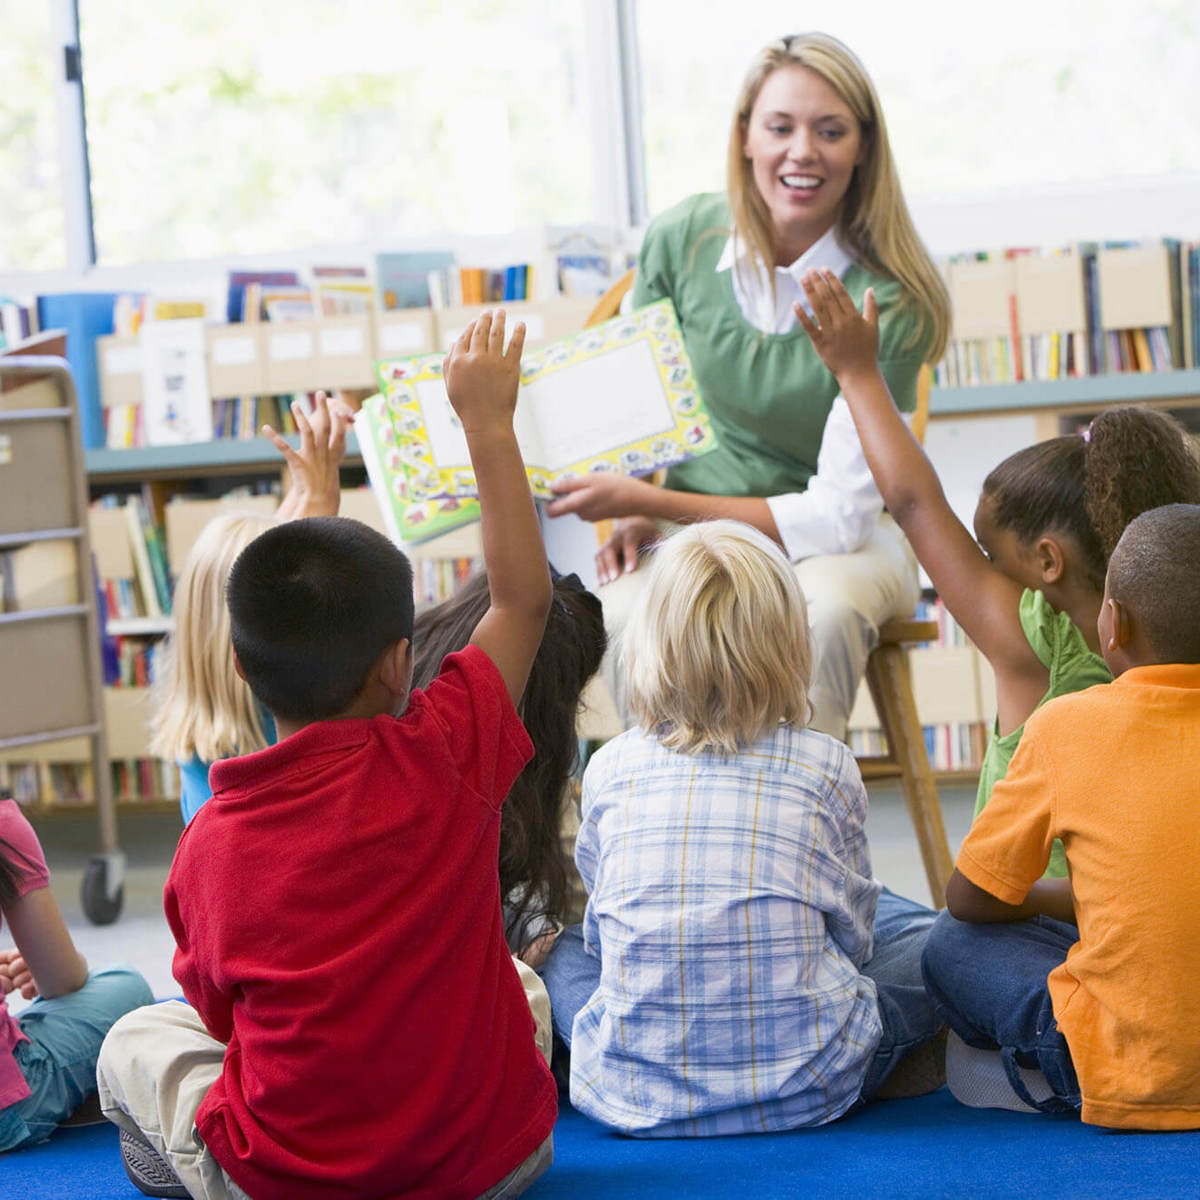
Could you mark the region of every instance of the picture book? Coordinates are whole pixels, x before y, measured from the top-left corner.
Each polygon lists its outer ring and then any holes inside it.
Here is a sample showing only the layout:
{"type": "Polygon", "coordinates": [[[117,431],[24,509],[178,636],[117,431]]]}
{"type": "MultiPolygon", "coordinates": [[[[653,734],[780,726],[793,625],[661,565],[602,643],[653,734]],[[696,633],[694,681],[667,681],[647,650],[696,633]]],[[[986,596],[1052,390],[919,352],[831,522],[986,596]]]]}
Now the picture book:
{"type": "Polygon", "coordinates": [[[376,278],[380,307],[385,310],[426,307],[431,304],[430,285],[430,274],[444,272],[455,265],[456,259],[452,250],[431,250],[378,253],[375,264],[376,278]]]}
{"type": "MultiPolygon", "coordinates": [[[[554,481],[600,471],[642,475],[705,454],[716,447],[716,438],[694,378],[672,304],[667,299],[524,353],[514,424],[534,496],[550,499],[554,481]]],[[[444,353],[383,360],[376,365],[381,392],[365,401],[355,424],[359,443],[373,445],[381,478],[389,482],[382,490],[393,496],[400,480],[407,503],[469,498],[478,495],[462,428],[448,400],[442,374],[444,353]]]]}

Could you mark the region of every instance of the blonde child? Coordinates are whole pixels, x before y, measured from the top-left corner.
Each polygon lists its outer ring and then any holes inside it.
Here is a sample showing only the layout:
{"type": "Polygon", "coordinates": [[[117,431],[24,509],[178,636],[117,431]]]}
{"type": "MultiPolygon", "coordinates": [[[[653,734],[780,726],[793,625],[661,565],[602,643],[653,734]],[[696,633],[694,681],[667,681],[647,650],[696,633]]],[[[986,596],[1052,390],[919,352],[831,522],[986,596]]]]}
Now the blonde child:
{"type": "Polygon", "coordinates": [[[130,967],[114,967],[89,973],[87,963],[76,949],[51,891],[45,857],[34,830],[11,797],[0,795],[0,914],[16,945],[0,952],[0,1153],[40,1142],[96,1092],[95,1067],[103,1038],[113,1023],[125,1013],[154,1001],[151,990],[141,975],[130,967]],[[7,997],[12,993],[33,1002],[15,1017],[8,1010],[7,997]]]}
{"type": "Polygon", "coordinates": [[[741,523],[719,520],[692,525],[663,542],[624,637],[621,660],[637,725],[596,752],[585,771],[576,861],[590,895],[583,924],[561,934],[543,970],[556,1032],[569,1049],[572,1104],[621,1131],[642,1136],[699,1136],[774,1130],[826,1123],[876,1093],[898,1062],[935,1035],[940,1027],[920,982],[919,958],[934,913],[886,891],[873,879],[864,827],[868,800],[855,760],[843,743],[808,728],[812,653],[801,586],[780,549],[766,535],[741,523]]]}
{"type": "Polygon", "coordinates": [[[233,512],[215,518],[205,526],[180,570],[174,593],[174,633],[166,642],[152,727],[151,753],[179,764],[181,779],[181,812],[186,825],[211,795],[207,774],[212,761],[261,749],[277,740],[271,715],[253,700],[249,689],[233,668],[225,587],[233,562],[248,543],[279,520],[337,514],[339,503],[338,467],[344,455],[347,422],[351,415],[343,404],[318,391],[311,417],[297,401],[292,407],[302,441],[297,451],[267,425],[262,431],[285,456],[291,484],[275,516],[233,512]]]}
{"type": "MultiPolygon", "coordinates": [[[[1200,468],[1183,429],[1168,415],[1128,406],[1098,415],[1085,437],[1070,435],[1044,441],[1009,457],[987,476],[974,518],[975,537],[961,524],[946,500],[935,471],[895,407],[877,363],[877,312],[873,291],[867,289],[861,315],[840,281],[830,273],[813,271],[802,280],[813,314],[796,304],[796,317],[842,388],[884,503],[906,535],[947,609],[991,663],[996,679],[997,716],[981,770],[976,806],[977,816],[1007,769],[1029,716],[1049,699],[1110,680],[1096,633],[1108,557],[1129,521],[1143,511],[1168,503],[1200,501],[1200,468]]],[[[1054,846],[1047,874],[1066,875],[1062,846],[1054,846]]]]}

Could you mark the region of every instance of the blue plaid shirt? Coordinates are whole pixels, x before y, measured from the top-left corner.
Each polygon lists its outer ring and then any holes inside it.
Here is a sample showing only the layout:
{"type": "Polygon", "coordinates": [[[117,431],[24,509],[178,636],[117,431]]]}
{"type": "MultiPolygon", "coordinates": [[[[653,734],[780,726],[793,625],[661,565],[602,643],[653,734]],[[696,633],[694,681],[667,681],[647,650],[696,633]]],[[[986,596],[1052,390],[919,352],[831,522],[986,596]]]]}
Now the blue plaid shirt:
{"type": "Polygon", "coordinates": [[[699,1136],[775,1130],[827,1123],[855,1102],[881,1034],[874,984],[858,970],[870,958],[878,885],[872,878],[864,827],[868,799],[856,763],[846,746],[821,733],[785,726],[737,756],[673,753],[637,729],[609,741],[590,761],[585,775],[576,861],[590,897],[584,920],[585,949],[601,958],[601,985],[573,1022],[570,1097],[576,1107],[610,1126],[645,1136],[699,1136]]]}

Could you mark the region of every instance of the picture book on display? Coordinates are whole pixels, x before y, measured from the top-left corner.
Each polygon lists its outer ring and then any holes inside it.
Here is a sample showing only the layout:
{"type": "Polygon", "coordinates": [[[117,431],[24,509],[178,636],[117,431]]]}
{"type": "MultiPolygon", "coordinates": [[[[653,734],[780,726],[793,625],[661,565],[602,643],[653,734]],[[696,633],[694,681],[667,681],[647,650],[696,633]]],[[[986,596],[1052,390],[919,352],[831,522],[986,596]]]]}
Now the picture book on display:
{"type": "MultiPolygon", "coordinates": [[[[514,425],[534,496],[549,500],[554,481],[599,472],[644,475],[715,450],[716,438],[694,378],[671,301],[664,300],[529,351],[523,355],[514,425]]],[[[360,448],[389,529],[400,541],[420,541],[477,515],[477,490],[464,435],[448,399],[442,374],[444,353],[381,360],[376,366],[381,392],[364,402],[355,423],[360,448]]]]}

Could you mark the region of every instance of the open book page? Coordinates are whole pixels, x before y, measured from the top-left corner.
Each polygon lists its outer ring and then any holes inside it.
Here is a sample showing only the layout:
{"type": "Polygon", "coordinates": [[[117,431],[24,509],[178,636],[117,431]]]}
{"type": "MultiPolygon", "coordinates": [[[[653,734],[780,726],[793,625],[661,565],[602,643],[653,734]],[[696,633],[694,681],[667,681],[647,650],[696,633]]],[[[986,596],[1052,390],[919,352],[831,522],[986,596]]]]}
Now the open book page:
{"type": "MultiPolygon", "coordinates": [[[[598,470],[642,475],[715,449],[716,439],[696,385],[670,300],[665,300],[525,353],[514,424],[534,495],[549,499],[554,480],[598,470]]],[[[382,456],[403,474],[410,500],[473,496],[478,493],[461,429],[446,396],[442,374],[443,354],[381,361],[377,366],[382,393],[365,404],[370,428],[383,437],[382,456]]]]}
{"type": "Polygon", "coordinates": [[[415,501],[408,494],[405,473],[395,446],[394,431],[388,422],[379,419],[381,397],[375,396],[364,403],[355,419],[355,432],[372,491],[383,515],[385,525],[392,540],[403,547],[417,544],[479,519],[480,511],[477,500],[457,497],[415,501]]]}

